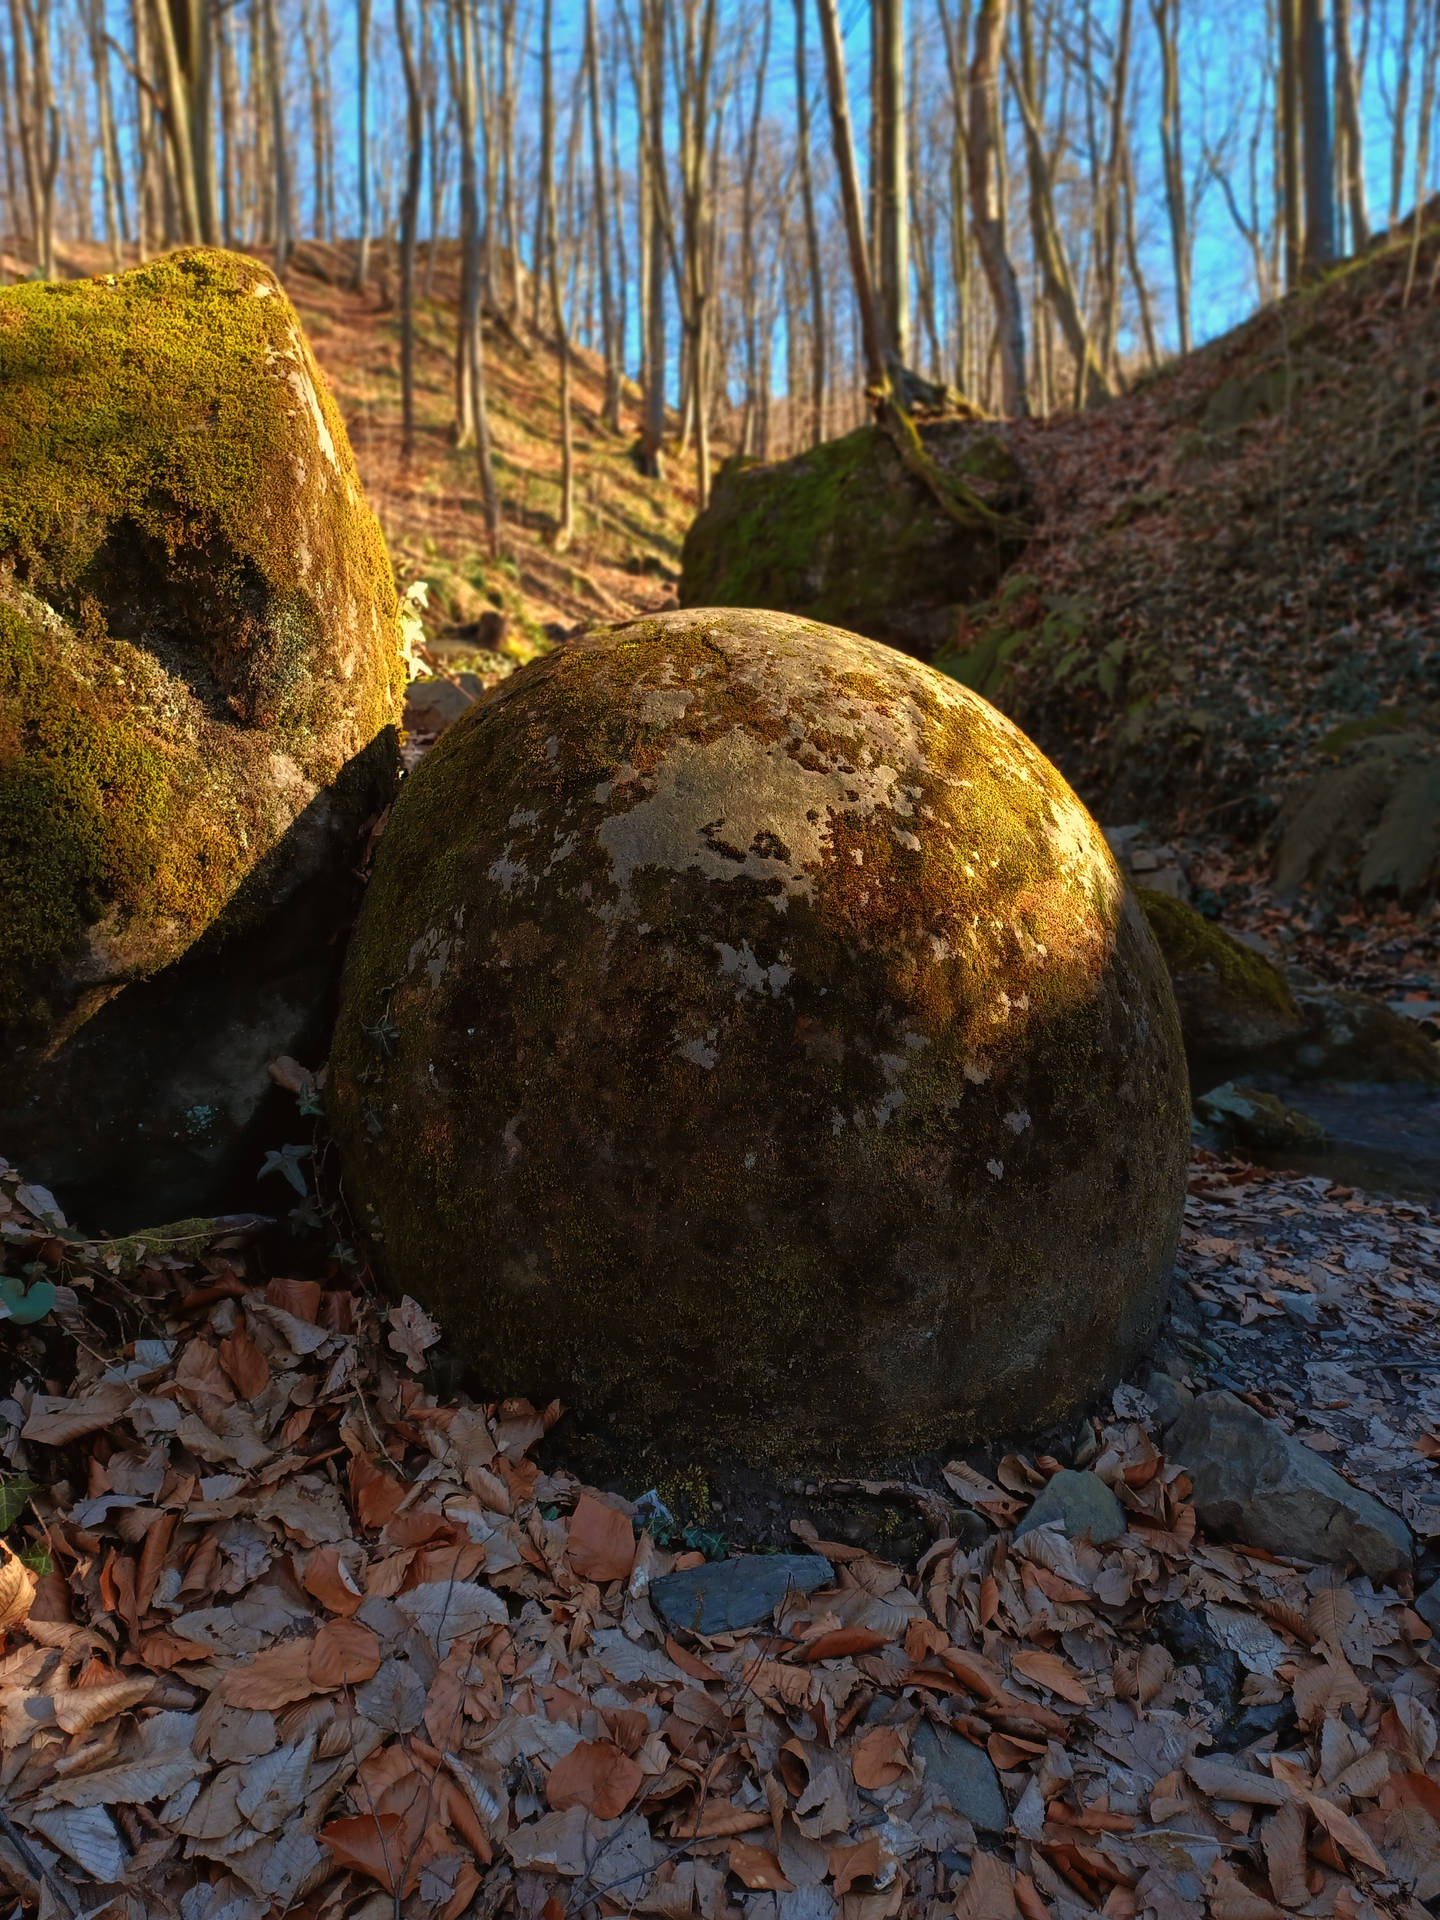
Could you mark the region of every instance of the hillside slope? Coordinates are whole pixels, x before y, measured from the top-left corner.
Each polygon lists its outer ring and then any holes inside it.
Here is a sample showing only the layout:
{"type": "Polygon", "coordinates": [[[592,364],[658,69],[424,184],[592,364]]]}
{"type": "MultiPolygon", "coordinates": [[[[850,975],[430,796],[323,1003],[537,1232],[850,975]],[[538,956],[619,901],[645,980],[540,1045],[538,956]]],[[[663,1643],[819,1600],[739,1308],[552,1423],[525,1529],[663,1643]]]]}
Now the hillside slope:
{"type": "Polygon", "coordinates": [[[1007,710],[1059,761],[1093,809],[1109,821],[1145,817],[1164,830],[1257,837],[1272,823],[1293,780],[1315,766],[1318,746],[1354,720],[1411,720],[1440,693],[1440,207],[1433,202],[1412,276],[1410,232],[1404,229],[1103,409],[1011,426],[1011,441],[1033,479],[1042,525],[992,602],[971,610],[947,664],[1007,710]]]}

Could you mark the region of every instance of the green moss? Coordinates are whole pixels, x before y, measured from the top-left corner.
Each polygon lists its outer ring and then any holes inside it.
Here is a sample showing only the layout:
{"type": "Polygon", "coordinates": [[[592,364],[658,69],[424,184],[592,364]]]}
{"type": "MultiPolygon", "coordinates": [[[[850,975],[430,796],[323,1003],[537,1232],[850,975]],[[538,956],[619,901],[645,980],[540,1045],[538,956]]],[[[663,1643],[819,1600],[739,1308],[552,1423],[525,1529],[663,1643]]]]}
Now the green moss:
{"type": "Polygon", "coordinates": [[[1135,889],[1172,978],[1207,972],[1235,1002],[1260,1005],[1298,1023],[1299,1013],[1295,999],[1282,974],[1264,956],[1241,942],[1192,907],[1168,895],[1143,887],[1135,889]]]}
{"type": "Polygon", "coordinates": [[[172,960],[212,923],[295,820],[395,718],[402,681],[394,587],[378,526],[365,507],[341,420],[283,293],[265,268],[238,255],[201,251],[172,255],[126,275],[0,289],[0,902],[0,1024],[52,1039],[126,980],[172,960]]]}
{"type": "Polygon", "coordinates": [[[1167,1275],[1187,1123],[1174,1014],[1158,958],[1093,825],[1048,762],[987,707],[896,655],[806,622],[735,614],[660,618],[589,638],[521,671],[452,727],[402,790],[352,945],[328,1093],[353,1192],[395,1283],[430,1296],[491,1390],[549,1390],[683,1447],[705,1436],[774,1458],[872,1443],[928,1445],[959,1429],[1063,1408],[1135,1345],[1167,1275]]]}
{"type": "MultiPolygon", "coordinates": [[[[708,506],[685,535],[679,593],[680,605],[770,608],[833,623],[919,651],[933,651],[920,634],[961,604],[979,599],[991,590],[1024,541],[1019,535],[963,534],[902,465],[891,441],[877,426],[865,426],[773,466],[739,458],[726,463],[717,477],[708,506]]],[[[997,433],[969,428],[928,428],[924,447],[943,473],[985,482],[1003,502],[1022,497],[1024,484],[1014,457],[997,433]]]]}

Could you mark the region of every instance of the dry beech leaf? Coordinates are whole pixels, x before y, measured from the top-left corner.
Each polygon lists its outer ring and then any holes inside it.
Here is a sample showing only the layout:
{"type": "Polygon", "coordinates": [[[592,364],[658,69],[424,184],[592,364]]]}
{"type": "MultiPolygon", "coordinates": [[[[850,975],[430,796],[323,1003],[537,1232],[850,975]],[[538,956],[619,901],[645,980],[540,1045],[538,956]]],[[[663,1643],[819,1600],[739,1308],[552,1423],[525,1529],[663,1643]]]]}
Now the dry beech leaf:
{"type": "Polygon", "coordinates": [[[155,1687],[155,1680],[149,1675],[100,1685],[78,1687],[55,1692],[52,1702],[56,1722],[67,1735],[85,1733],[148,1699],[155,1687]]]}
{"type": "Polygon", "coordinates": [[[796,1657],[807,1664],[872,1652],[888,1644],[890,1636],[876,1629],[855,1626],[837,1628],[822,1633],[798,1650],[796,1657]]]}
{"type": "Polygon", "coordinates": [[[318,1323],[323,1288],[316,1282],[285,1278],[275,1278],[268,1281],[264,1295],[269,1304],[296,1318],[313,1324],[318,1323]]]}
{"type": "Polygon", "coordinates": [[[898,1729],[892,1726],[877,1726],[864,1735],[855,1748],[852,1758],[852,1771],[857,1786],[869,1790],[881,1790],[892,1785],[909,1770],[909,1761],[898,1729]]]}
{"type": "Polygon", "coordinates": [[[316,1690],[310,1675],[310,1661],[313,1639],[307,1637],[278,1644],[262,1651],[248,1664],[231,1668],[221,1681],[222,1697],[228,1706],[268,1711],[308,1697],[316,1690]]]}
{"type": "Polygon", "coordinates": [[[408,1294],[399,1304],[388,1311],[387,1318],[391,1329],[387,1342],[389,1347],[406,1358],[408,1368],[415,1373],[424,1372],[426,1351],[441,1339],[440,1325],[408,1294]]]}
{"type": "Polygon", "coordinates": [[[1015,1920],[1017,1906],[1014,1890],[1014,1878],[1011,1868],[994,1854],[977,1847],[971,1857],[971,1871],[963,1885],[953,1910],[956,1920],[1015,1920]]]}
{"type": "Polygon", "coordinates": [[[582,1741],[552,1767],[545,1786],[548,1803],[557,1812],[576,1805],[604,1820],[617,1819],[633,1799],[645,1776],[640,1766],[611,1741],[582,1741]]]}
{"type": "Polygon", "coordinates": [[[315,1688],[326,1690],[362,1683],[376,1673],[381,1663],[381,1646],[378,1636],[368,1627],[353,1619],[337,1618],[323,1626],[311,1644],[308,1674],[315,1688]]]}
{"type": "Polygon", "coordinates": [[[404,1817],[392,1812],[364,1814],[331,1822],[320,1830],[319,1839],[330,1849],[338,1865],[360,1873],[376,1881],[386,1892],[408,1894],[418,1885],[420,1873],[418,1861],[411,1859],[404,1883],[397,1888],[396,1877],[405,1869],[407,1853],[404,1817]]]}
{"type": "Polygon", "coordinates": [[[1034,1683],[1047,1689],[1076,1705],[1090,1705],[1090,1694],[1079,1675],[1059,1656],[1045,1651],[1028,1649],[1014,1654],[1011,1662],[1012,1668],[1034,1683]]]}
{"type": "Polygon", "coordinates": [[[636,1547],[632,1523],[624,1513],[588,1493],[582,1493],[569,1522],[565,1557],[573,1572],[600,1585],[628,1577],[633,1567],[636,1547]]]}
{"type": "Polygon", "coordinates": [[[789,1892],[794,1890],[792,1882],[787,1878],[774,1853],[760,1846],[735,1839],[729,1849],[729,1868],[749,1890],[789,1892]]]}
{"type": "Polygon", "coordinates": [[[269,1384],[270,1370],[268,1361],[242,1322],[237,1325],[235,1332],[221,1342],[219,1350],[220,1365],[244,1401],[254,1401],[269,1384]]]}
{"type": "Polygon", "coordinates": [[[860,1893],[872,1892],[893,1865],[892,1857],[884,1851],[878,1838],[873,1837],[857,1845],[832,1847],[828,1853],[828,1868],[833,1878],[835,1898],[843,1898],[860,1882],[868,1883],[858,1887],[860,1893]]]}
{"type": "Polygon", "coordinates": [[[20,1625],[30,1613],[38,1583],[35,1575],[6,1543],[0,1542],[0,1612],[0,1634],[20,1625]]]}
{"type": "Polygon", "coordinates": [[[331,1545],[315,1548],[306,1563],[302,1581],[303,1587],[331,1613],[346,1616],[353,1614],[363,1602],[366,1592],[356,1575],[363,1575],[365,1564],[364,1550],[356,1545],[345,1547],[331,1545]]]}

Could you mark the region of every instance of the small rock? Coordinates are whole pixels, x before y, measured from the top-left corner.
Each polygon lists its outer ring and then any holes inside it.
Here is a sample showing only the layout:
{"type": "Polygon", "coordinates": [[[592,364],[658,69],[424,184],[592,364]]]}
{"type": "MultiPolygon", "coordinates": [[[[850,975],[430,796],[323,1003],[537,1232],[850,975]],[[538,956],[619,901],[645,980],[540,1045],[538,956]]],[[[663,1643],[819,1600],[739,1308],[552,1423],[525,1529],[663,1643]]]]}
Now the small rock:
{"type": "Polygon", "coordinates": [[[1149,1372],[1143,1382],[1143,1389],[1155,1407],[1158,1420],[1162,1430],[1169,1428],[1193,1402],[1194,1394],[1171,1374],[1157,1369],[1149,1372]]]}
{"type": "Polygon", "coordinates": [[[1038,1527],[1059,1520],[1067,1537],[1076,1540],[1087,1532],[1093,1544],[1101,1545],[1119,1538],[1127,1530],[1123,1511],[1113,1492],[1096,1474],[1063,1469],[1054,1474],[1016,1530],[1016,1539],[1038,1527]]]}
{"type": "Polygon", "coordinates": [[[1414,1609],[1433,1630],[1440,1633],[1440,1579],[1438,1579],[1415,1599],[1414,1609]]]}
{"type": "Polygon", "coordinates": [[[912,1755],[924,1762],[924,1786],[928,1794],[947,1803],[957,1813],[965,1816],[978,1831],[1004,1833],[1009,1817],[996,1769],[984,1750],[963,1737],[937,1729],[932,1723],[924,1722],[912,1740],[912,1755]]]}
{"type": "Polygon", "coordinates": [[[483,682],[473,673],[462,673],[453,679],[440,676],[413,681],[407,689],[405,697],[405,725],[410,729],[430,733],[442,732],[465,712],[485,690],[483,682]]]}
{"type": "Polygon", "coordinates": [[[1198,1099],[1195,1106],[1200,1118],[1232,1141],[1251,1147],[1278,1149],[1315,1147],[1325,1140],[1324,1128],[1306,1114],[1285,1104],[1273,1093],[1228,1081],[1198,1099]]]}
{"type": "Polygon", "coordinates": [[[767,1618],[791,1591],[808,1594],[834,1577],[829,1561],[820,1556],[779,1554],[739,1557],[666,1575],[651,1584],[649,1597],[669,1626],[709,1635],[742,1629],[767,1618]]]}
{"type": "Polygon", "coordinates": [[[1306,1446],[1229,1394],[1215,1391],[1200,1395],[1169,1432],[1166,1451],[1192,1475],[1197,1518],[1208,1531],[1280,1554],[1320,1564],[1354,1562],[1375,1581],[1393,1581],[1411,1565],[1411,1536],[1405,1522],[1369,1494],[1351,1485],[1306,1446]]]}
{"type": "Polygon", "coordinates": [[[1277,1291],[1275,1298],[1289,1318],[1312,1327],[1318,1323],[1320,1312],[1320,1303],[1313,1294],[1286,1291],[1277,1291]]]}

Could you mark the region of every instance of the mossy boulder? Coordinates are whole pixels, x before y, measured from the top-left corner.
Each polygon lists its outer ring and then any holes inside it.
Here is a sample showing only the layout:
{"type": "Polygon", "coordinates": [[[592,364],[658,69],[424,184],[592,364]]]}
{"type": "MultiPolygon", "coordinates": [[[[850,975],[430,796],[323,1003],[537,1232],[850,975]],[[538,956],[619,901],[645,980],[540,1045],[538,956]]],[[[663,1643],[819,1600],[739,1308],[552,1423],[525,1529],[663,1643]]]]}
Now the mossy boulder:
{"type": "Polygon", "coordinates": [[[0,1139],[33,1176],[54,1185],[86,1224],[122,1228],[155,1206],[193,1214],[226,1206],[238,1161],[250,1165],[270,1087],[265,1062],[279,1052],[322,1053],[365,827],[393,793],[403,672],[394,584],[378,525],[365,503],[341,419],[284,294],[267,268],[234,254],[178,253],[124,275],[0,290],[0,1061],[0,1139]]]}
{"type": "Polygon", "coordinates": [[[726,606],[776,609],[831,622],[928,659],[955,639],[961,608],[989,597],[1026,542],[1014,519],[1030,495],[1019,465],[997,426],[947,421],[922,428],[925,450],[936,465],[1011,521],[1007,528],[981,532],[962,529],[940,509],[932,494],[906,469],[888,435],[869,425],[782,462],[767,464],[734,458],[718,474],[708,505],[685,535],[678,599],[682,607],[726,606]]]}
{"type": "Polygon", "coordinates": [[[80,282],[24,284],[0,292],[0,1032],[13,1046],[52,1046],[122,986],[176,960],[225,913],[253,922],[335,859],[334,840],[383,790],[402,680],[394,587],[379,528],[364,502],[342,423],[283,292],[267,269],[238,255],[201,251],[172,255],[133,272],[80,282]],[[389,744],[372,752],[376,776],[337,793],[338,776],[390,728],[389,744]]]}
{"type": "Polygon", "coordinates": [[[1060,1418],[1119,1375],[1158,1325],[1184,1201],[1189,1099],[1177,1017],[1161,957],[1098,829],[1053,766],[981,697],[890,649],[827,627],[766,612],[696,610],[599,631],[518,672],[456,723],[405,784],[382,842],[347,962],[327,1095],[352,1203],[391,1282],[432,1303],[486,1393],[554,1394],[674,1451],[721,1445],[769,1460],[882,1455],[1060,1418]]]}
{"type": "Polygon", "coordinates": [[[1388,895],[1410,903],[1432,898],[1440,884],[1440,706],[1388,709],[1334,729],[1317,750],[1325,763],[1300,781],[1286,797],[1274,834],[1277,891],[1289,898],[1305,891],[1335,900],[1388,895]]]}
{"type": "Polygon", "coordinates": [[[1141,886],[1136,891],[1170,973],[1193,1079],[1202,1081],[1207,1070],[1219,1063],[1264,1052],[1300,1034],[1305,1019],[1283,974],[1265,957],[1188,904],[1156,889],[1141,886]]]}

